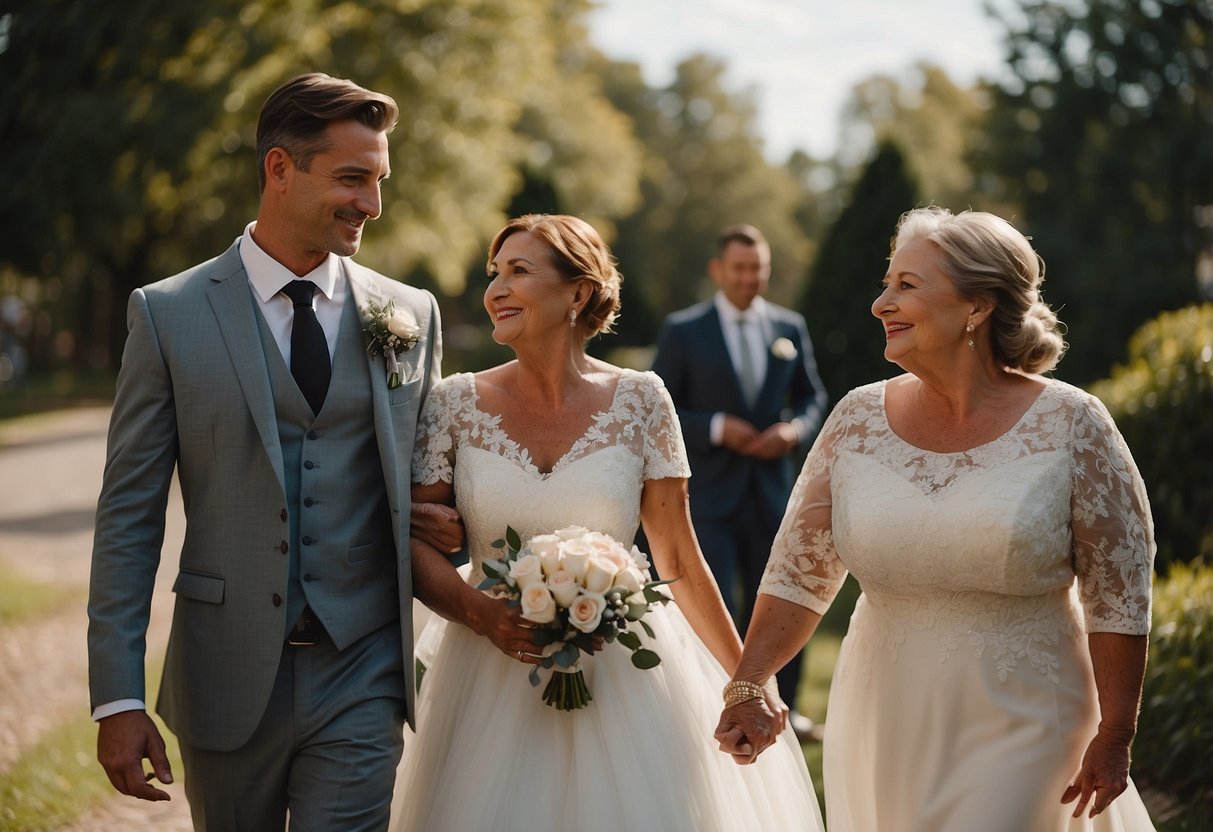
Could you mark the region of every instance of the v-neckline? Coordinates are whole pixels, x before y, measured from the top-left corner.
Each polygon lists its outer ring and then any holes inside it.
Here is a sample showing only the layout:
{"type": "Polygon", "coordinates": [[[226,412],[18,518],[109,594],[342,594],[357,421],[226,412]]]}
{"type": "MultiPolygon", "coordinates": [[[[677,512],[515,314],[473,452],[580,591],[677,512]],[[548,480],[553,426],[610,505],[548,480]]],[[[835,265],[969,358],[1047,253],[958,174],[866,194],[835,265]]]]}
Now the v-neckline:
{"type": "Polygon", "coordinates": [[[592,413],[588,423],[563,454],[556,459],[549,470],[543,472],[534,461],[534,457],[530,450],[515,439],[501,425],[502,415],[490,413],[480,406],[480,397],[475,374],[469,374],[471,391],[470,406],[473,410],[491,422],[502,438],[503,442],[512,447],[524,467],[532,472],[541,479],[545,480],[570,463],[573,454],[581,449],[593,429],[598,426],[615,411],[621,387],[627,373],[627,369],[622,369],[616,380],[607,408],[592,413]]]}

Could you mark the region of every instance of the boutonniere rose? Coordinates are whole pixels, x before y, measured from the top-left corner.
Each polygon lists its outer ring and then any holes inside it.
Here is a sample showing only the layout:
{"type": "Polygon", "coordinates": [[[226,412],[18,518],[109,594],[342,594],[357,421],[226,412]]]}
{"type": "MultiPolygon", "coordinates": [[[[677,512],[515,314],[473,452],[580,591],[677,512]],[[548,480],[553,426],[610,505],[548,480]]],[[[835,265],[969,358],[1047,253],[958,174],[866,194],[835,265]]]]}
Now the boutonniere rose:
{"type": "Polygon", "coordinates": [[[366,325],[363,331],[369,340],[367,349],[371,354],[383,354],[387,370],[389,390],[402,384],[402,374],[399,358],[405,352],[415,347],[420,341],[423,329],[407,314],[395,310],[393,302],[389,300],[385,305],[370,303],[362,310],[366,325]]]}
{"type": "Polygon", "coordinates": [[[797,350],[793,342],[789,339],[785,337],[780,337],[773,342],[770,349],[772,355],[781,360],[791,360],[795,358],[797,354],[797,350]]]}

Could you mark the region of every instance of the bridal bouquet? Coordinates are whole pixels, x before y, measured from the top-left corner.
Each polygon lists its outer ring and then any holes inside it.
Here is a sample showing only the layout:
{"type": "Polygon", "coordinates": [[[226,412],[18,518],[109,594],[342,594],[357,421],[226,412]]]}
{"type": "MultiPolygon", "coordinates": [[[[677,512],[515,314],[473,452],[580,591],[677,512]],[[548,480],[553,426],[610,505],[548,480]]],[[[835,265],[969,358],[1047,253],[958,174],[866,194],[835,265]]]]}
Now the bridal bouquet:
{"type": "Polygon", "coordinates": [[[647,557],[634,546],[629,550],[610,536],[575,526],[535,536],[523,543],[512,526],[493,546],[504,551],[501,558],[484,561],[481,567],[486,577],[478,588],[510,599],[510,603],[520,605],[523,618],[538,625],[533,640],[542,647],[542,660],[530,673],[531,684],[538,687],[540,667],[553,671],[543,694],[544,702],[563,711],[584,708],[592,699],[579,666],[580,653],[592,654],[596,637],[624,645],[632,651],[631,662],[640,670],[658,666],[661,658],[653,651],[642,647],[639,635],[630,628],[635,623],[654,639],[652,628],[642,619],[652,604],[668,602],[671,598],[656,588],[669,581],[650,581],[647,557]]]}

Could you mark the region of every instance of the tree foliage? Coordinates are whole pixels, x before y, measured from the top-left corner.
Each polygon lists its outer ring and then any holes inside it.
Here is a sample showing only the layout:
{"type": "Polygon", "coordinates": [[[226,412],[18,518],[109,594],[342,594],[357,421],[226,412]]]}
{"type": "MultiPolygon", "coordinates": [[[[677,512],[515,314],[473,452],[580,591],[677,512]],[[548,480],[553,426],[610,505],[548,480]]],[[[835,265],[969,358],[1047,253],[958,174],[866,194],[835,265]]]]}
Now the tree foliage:
{"type": "Polygon", "coordinates": [[[1093,0],[1082,3],[1027,0],[1004,20],[1008,64],[1012,77],[995,92],[990,120],[973,158],[992,199],[1022,206],[1026,228],[1048,265],[1046,296],[1069,327],[1070,350],[1058,373],[1083,384],[1101,376],[1120,358],[1130,333],[1160,311],[1180,307],[1197,299],[1195,273],[1198,251],[1212,239],[1199,207],[1213,205],[1213,4],[1205,0],[1093,0]]]}
{"type": "Polygon", "coordinates": [[[1148,490],[1158,546],[1156,568],[1164,573],[1172,562],[1202,560],[1213,566],[1213,471],[1208,462],[1213,459],[1213,327],[1213,304],[1205,304],[1163,314],[1140,328],[1129,343],[1129,361],[1116,367],[1110,377],[1093,385],[1090,391],[1105,403],[1133,453],[1148,490]]]}
{"type": "Polygon", "coordinates": [[[941,67],[923,62],[896,76],[884,74],[873,75],[855,85],[843,109],[839,161],[844,168],[862,164],[871,156],[873,147],[884,141],[896,141],[905,157],[906,165],[919,183],[922,200],[958,211],[974,206],[975,182],[968,160],[970,144],[979,133],[986,116],[985,96],[979,88],[958,87],[941,67]]]}
{"type": "Polygon", "coordinates": [[[13,243],[0,252],[0,267],[61,285],[64,298],[80,298],[77,308],[60,307],[58,326],[75,333],[96,364],[109,364],[124,334],[123,310],[129,289],[219,253],[256,213],[254,130],[260,102],[282,81],[303,71],[324,71],[391,94],[401,106],[401,121],[390,139],[392,176],[384,190],[385,215],[369,228],[360,260],[393,276],[416,275],[452,292],[461,290],[469,263],[479,259],[528,169],[550,170],[554,189],[578,211],[600,218],[629,209],[635,201],[639,153],[626,121],[613,112],[584,63],[569,58],[589,48],[577,23],[590,10],[589,0],[364,0],[332,3],[315,0],[182,0],[169,4],[146,0],[114,4],[49,0],[26,4],[8,17],[7,41],[0,48],[0,136],[5,148],[0,170],[9,186],[0,195],[0,219],[13,243]],[[574,116],[565,121],[552,117],[559,109],[574,116]]]}
{"type": "Polygon", "coordinates": [[[850,201],[824,237],[817,260],[813,264],[799,308],[805,316],[816,352],[818,369],[833,403],[855,386],[892,376],[900,370],[884,358],[884,339],[880,326],[871,313],[871,304],[879,292],[879,284],[887,269],[890,244],[899,216],[918,203],[917,187],[898,145],[883,141],[851,190],[850,201]]]}
{"type": "MultiPolygon", "coordinates": [[[[625,277],[625,286],[640,287],[648,313],[642,343],[651,343],[662,315],[700,299],[707,284],[707,262],[715,253],[715,240],[721,228],[745,221],[761,229],[771,244],[773,261],[772,296],[778,300],[792,297],[805,263],[807,243],[794,218],[800,187],[786,169],[770,165],[762,155],[762,142],[757,135],[751,94],[730,92],[724,84],[725,65],[720,61],[700,54],[681,61],[671,84],[654,89],[646,85],[636,64],[612,63],[604,67],[604,86],[615,107],[630,117],[636,134],[646,148],[641,184],[642,201],[639,210],[619,222],[615,250],[625,277]]],[[[623,328],[631,326],[625,306],[623,328]]]]}

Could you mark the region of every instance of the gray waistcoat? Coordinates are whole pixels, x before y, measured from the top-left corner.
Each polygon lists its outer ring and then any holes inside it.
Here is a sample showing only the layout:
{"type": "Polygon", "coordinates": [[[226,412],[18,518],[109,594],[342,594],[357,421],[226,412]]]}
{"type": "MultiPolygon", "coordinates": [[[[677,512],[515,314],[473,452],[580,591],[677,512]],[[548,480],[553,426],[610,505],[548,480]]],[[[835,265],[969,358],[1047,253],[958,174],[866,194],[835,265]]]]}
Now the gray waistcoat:
{"type": "Polygon", "coordinates": [[[262,345],[267,358],[283,458],[290,532],[286,624],[289,631],[306,604],[315,611],[339,649],[398,617],[395,551],[381,463],[374,432],[370,378],[359,318],[351,294],[343,310],[328,393],[320,413],[314,416],[262,317],[258,316],[262,345]]]}

